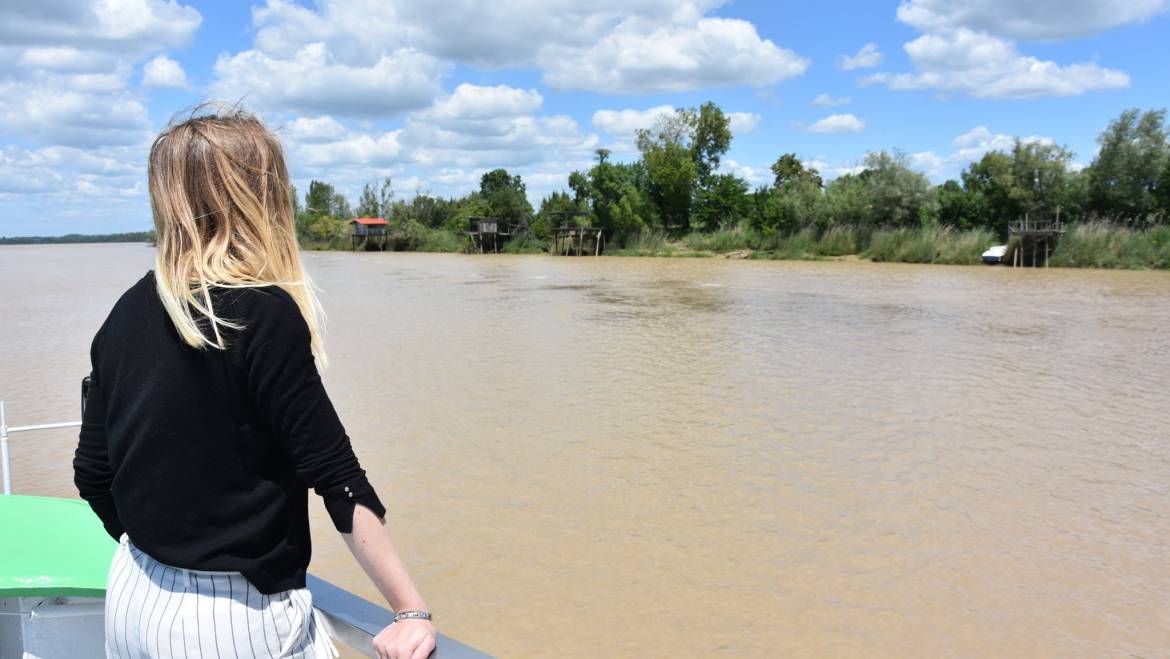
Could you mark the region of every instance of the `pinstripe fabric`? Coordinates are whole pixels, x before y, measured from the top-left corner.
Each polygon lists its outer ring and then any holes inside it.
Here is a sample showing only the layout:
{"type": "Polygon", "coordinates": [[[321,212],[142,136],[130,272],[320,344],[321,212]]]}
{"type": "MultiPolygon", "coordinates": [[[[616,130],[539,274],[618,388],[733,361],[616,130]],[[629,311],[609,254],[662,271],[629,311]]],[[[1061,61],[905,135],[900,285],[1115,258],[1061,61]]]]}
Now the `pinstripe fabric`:
{"type": "Polygon", "coordinates": [[[190,658],[259,659],[271,657],[286,657],[296,659],[331,659],[339,655],[317,614],[313,612],[310,592],[306,588],[289,590],[270,595],[260,593],[240,572],[214,572],[182,569],[159,563],[132,544],[124,533],[110,566],[105,605],[106,656],[112,658],[190,658]]]}

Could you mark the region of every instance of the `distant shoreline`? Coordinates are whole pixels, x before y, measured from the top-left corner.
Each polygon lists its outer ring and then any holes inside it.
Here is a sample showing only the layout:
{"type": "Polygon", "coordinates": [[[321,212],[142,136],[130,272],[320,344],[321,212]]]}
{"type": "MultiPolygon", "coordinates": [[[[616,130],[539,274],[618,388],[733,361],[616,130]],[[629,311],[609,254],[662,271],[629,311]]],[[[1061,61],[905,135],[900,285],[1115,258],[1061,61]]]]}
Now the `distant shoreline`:
{"type": "Polygon", "coordinates": [[[141,232],[133,232],[106,234],[68,234],[61,236],[28,236],[0,237],[0,245],[58,244],[112,243],[147,242],[153,240],[153,231],[143,231],[141,232]]]}

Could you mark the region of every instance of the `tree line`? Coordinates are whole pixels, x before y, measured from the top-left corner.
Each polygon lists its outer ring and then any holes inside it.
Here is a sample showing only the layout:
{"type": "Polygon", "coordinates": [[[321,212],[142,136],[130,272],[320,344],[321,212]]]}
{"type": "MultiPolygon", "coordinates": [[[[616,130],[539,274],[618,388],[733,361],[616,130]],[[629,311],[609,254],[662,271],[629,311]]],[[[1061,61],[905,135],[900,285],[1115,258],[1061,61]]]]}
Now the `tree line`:
{"type": "Polygon", "coordinates": [[[523,178],[498,168],[483,174],[478,190],[452,199],[419,193],[408,201],[395,197],[391,179],[365,184],[355,208],[327,182],[312,181],[302,203],[293,192],[299,234],[305,243],[325,247],[344,247],[350,219],[356,216],[385,216],[394,224],[398,249],[420,249],[438,245],[457,250],[469,216],[487,216],[530,229],[529,238],[543,242],[566,217],[604,230],[608,244],[622,245],[650,232],[670,237],[717,232],[738,227],[778,236],[810,231],[821,233],[837,227],[866,230],[930,228],[981,229],[1006,238],[1008,224],[1023,217],[1058,217],[1070,223],[1092,220],[1135,229],[1165,224],[1170,220],[1170,149],[1165,110],[1127,110],[1109,124],[1098,137],[1099,150],[1088,167],[1076,168],[1069,149],[1047,141],[1015,139],[1010,149],[990,151],[964,169],[958,178],[936,185],[911,166],[908,156],[897,149],[867,154],[857,170],[828,180],[792,153],[781,154],[771,166],[772,181],[754,188],[743,178],[720,168],[733,139],[729,116],[710,102],[659,117],[653,125],[635,133],[639,157],[631,162],[615,162],[610,151],[598,148],[591,168],[569,174],[565,189],[545,196],[535,210],[529,203],[523,178]]]}

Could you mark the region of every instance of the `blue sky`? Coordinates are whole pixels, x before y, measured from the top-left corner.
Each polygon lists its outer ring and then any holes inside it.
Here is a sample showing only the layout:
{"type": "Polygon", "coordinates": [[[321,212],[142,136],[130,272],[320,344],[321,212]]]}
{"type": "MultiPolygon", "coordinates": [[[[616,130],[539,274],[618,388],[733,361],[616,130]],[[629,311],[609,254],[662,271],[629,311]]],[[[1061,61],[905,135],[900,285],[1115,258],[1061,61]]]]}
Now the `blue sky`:
{"type": "Polygon", "coordinates": [[[1166,108],[1170,74],[1163,57],[1170,32],[1167,0],[921,0],[809,3],[696,0],[508,0],[432,3],[398,0],[211,2],[144,0],[9,0],[0,9],[0,236],[129,231],[150,228],[144,161],[150,141],[175,112],[205,99],[243,100],[280,134],[298,188],[314,177],[332,182],[352,200],[365,182],[392,176],[398,196],[461,194],[476,188],[481,172],[500,166],[524,176],[533,200],[564,187],[568,172],[588,166],[595,148],[610,148],[618,160],[634,159],[631,134],[663,111],[713,100],[732,116],[736,135],[723,167],[758,185],[767,181],[769,163],[791,151],[830,178],[855,168],[869,150],[900,148],[936,182],[956,176],[968,163],[1016,136],[1065,144],[1082,167],[1092,161],[1099,132],[1126,107],[1166,108]]]}

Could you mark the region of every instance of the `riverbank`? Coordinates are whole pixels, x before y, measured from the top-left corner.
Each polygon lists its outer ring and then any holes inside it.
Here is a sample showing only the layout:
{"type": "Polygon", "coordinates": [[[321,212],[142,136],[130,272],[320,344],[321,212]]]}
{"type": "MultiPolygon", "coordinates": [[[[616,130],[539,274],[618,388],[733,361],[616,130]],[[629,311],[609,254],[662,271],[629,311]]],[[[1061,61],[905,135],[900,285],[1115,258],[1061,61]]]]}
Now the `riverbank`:
{"type": "MultiPolygon", "coordinates": [[[[736,228],[707,233],[695,232],[677,239],[669,239],[661,233],[646,232],[620,247],[606,245],[604,254],[613,256],[716,258],[794,260],[865,260],[881,262],[951,265],[978,265],[985,250],[1004,241],[988,229],[959,230],[936,226],[932,227],[873,230],[851,227],[834,227],[824,231],[808,229],[786,235],[760,232],[749,228],[736,228]]],[[[1147,270],[1170,270],[1170,225],[1145,229],[1132,229],[1099,223],[1073,225],[1056,243],[1049,265],[1056,267],[1147,270]]],[[[458,234],[440,229],[413,229],[405,239],[392,241],[400,251],[461,252],[466,244],[458,234]]],[[[516,238],[501,247],[504,253],[551,253],[550,241],[533,238],[516,238]]],[[[307,250],[345,249],[347,245],[338,244],[301,244],[307,250]]],[[[1016,244],[1009,243],[1008,262],[1016,244]]]]}

